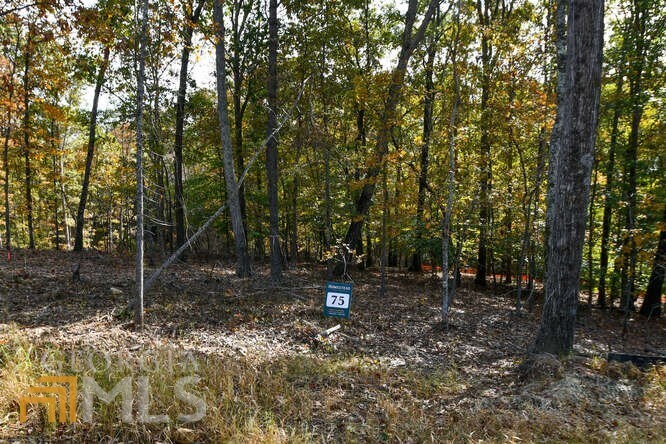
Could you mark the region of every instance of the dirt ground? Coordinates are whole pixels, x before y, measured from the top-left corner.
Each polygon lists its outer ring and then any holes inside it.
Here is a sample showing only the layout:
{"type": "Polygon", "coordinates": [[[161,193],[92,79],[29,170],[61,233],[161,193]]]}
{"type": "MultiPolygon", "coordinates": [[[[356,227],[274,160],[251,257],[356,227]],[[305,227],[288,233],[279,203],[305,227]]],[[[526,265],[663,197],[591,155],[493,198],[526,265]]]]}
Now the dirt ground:
{"type": "MultiPolygon", "coordinates": [[[[471,278],[465,276],[451,309],[449,326],[445,330],[440,323],[440,280],[432,275],[390,271],[387,296],[378,297],[379,276],[376,270],[355,272],[353,299],[349,321],[323,317],[322,313],[325,279],[324,266],[306,263],[289,269],[279,287],[271,287],[266,279],[268,269],[256,265],[253,279],[238,280],[227,263],[191,261],[170,267],[150,294],[143,333],[135,332],[131,317],[124,310],[133,291],[134,273],[132,258],[92,252],[81,253],[17,251],[11,263],[0,262],[0,336],[16,328],[31,341],[48,341],[64,347],[93,347],[117,351],[168,344],[212,356],[231,357],[261,363],[296,356],[311,356],[325,360],[345,356],[363,357],[386,369],[403,369],[424,374],[443,369],[455,369],[460,388],[453,396],[424,396],[423,408],[443,417],[477,412],[510,412],[517,417],[535,410],[545,411],[556,427],[537,435],[554,441],[571,440],[592,430],[590,441],[660,441],[666,439],[665,367],[653,369],[651,374],[604,362],[608,351],[653,355],[666,353],[666,322],[662,319],[647,321],[636,314],[629,319],[628,335],[622,336],[622,314],[580,306],[574,355],[561,361],[562,369],[546,379],[521,374],[519,367],[538,324],[539,303],[533,313],[514,313],[514,294],[509,287],[491,285],[482,291],[474,287],[471,278]],[[327,340],[316,339],[316,334],[339,323],[343,326],[327,340]],[[579,435],[560,434],[561,427],[582,429],[579,435]],[[72,280],[72,271],[80,264],[80,281],[72,280]]],[[[519,441],[522,431],[504,437],[469,429],[469,440],[519,441]]],[[[340,434],[321,435],[317,431],[315,441],[347,440],[340,434]]],[[[12,437],[7,418],[0,425],[6,439],[12,437]]],[[[317,430],[315,417],[309,429],[317,430]]]]}

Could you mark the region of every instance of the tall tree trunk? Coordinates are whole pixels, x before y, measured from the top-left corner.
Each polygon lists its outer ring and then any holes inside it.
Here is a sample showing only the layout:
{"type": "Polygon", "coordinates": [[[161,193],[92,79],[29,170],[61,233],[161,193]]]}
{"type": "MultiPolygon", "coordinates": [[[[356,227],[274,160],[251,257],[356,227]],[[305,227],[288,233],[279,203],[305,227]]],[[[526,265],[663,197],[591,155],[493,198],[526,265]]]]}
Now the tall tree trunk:
{"type": "MultiPolygon", "coordinates": [[[[237,166],[239,171],[243,171],[245,167],[243,147],[243,121],[244,107],[241,100],[241,90],[240,85],[242,81],[242,74],[234,72],[233,98],[234,118],[234,141],[235,145],[237,166]]],[[[245,229],[247,230],[247,214],[245,192],[245,186],[244,183],[239,186],[239,200],[242,217],[245,229]]]]}
{"type": "MultiPolygon", "coordinates": [[[[513,215],[511,204],[507,204],[504,217],[504,221],[505,234],[503,258],[504,272],[504,284],[511,284],[512,280],[512,261],[513,253],[512,249],[513,243],[512,237],[513,215]]],[[[507,167],[508,171],[512,171],[513,167],[513,157],[510,151],[507,160],[507,167]]],[[[510,199],[513,195],[513,186],[510,176],[507,190],[507,195],[510,199]]]]}
{"type": "MultiPolygon", "coordinates": [[[[64,180],[64,161],[62,151],[63,145],[61,145],[61,151],[59,157],[59,179],[61,202],[63,218],[63,222],[65,235],[65,240],[67,249],[71,248],[71,237],[69,225],[67,221],[69,216],[67,201],[67,197],[64,180]]],[[[63,142],[64,145],[64,139],[63,142]]],[[[122,222],[121,225],[122,228],[122,222]]]]}
{"type": "MultiPolygon", "coordinates": [[[[642,306],[641,305],[640,313],[646,316],[657,317],[661,316],[662,294],[662,290],[666,268],[666,229],[662,228],[660,231],[659,244],[655,256],[652,270],[642,306]]],[[[662,223],[666,224],[666,207],[662,219],[662,223]]]]}
{"type": "Polygon", "coordinates": [[[328,142],[325,140],[324,155],[324,203],[325,207],[324,222],[324,245],[327,252],[330,250],[332,241],[332,227],[331,216],[332,210],[330,176],[330,148],[328,142]]]}
{"type": "MultiPolygon", "coordinates": [[[[549,352],[557,355],[568,353],[573,345],[576,314],[578,303],[581,264],[585,232],[586,214],[589,198],[591,173],[594,155],[600,91],[603,41],[603,0],[570,0],[568,10],[568,28],[565,72],[566,78],[561,89],[563,95],[559,101],[557,113],[561,125],[560,130],[551,134],[551,158],[555,163],[551,167],[553,181],[548,203],[551,209],[551,223],[549,235],[545,289],[545,301],[540,325],[531,350],[535,352],[549,352]]],[[[565,6],[559,1],[558,8],[565,6]]]]}
{"type": "MultiPolygon", "coordinates": [[[[517,285],[516,309],[519,313],[522,308],[522,297],[523,283],[522,279],[525,259],[529,249],[529,278],[528,287],[533,290],[533,283],[535,264],[534,252],[533,225],[533,221],[537,219],[539,208],[539,200],[540,190],[545,162],[546,141],[545,136],[545,127],[542,126],[538,140],[537,163],[537,167],[534,180],[535,184],[534,188],[529,194],[523,210],[525,221],[522,238],[521,247],[521,251],[517,266],[517,285]]],[[[533,296],[533,292],[531,292],[528,302],[528,310],[532,312],[533,296]]],[[[527,185],[525,191],[527,195],[527,185]]]]}
{"type": "Polygon", "coordinates": [[[594,236],[594,208],[597,190],[597,174],[596,163],[595,161],[593,166],[594,172],[589,208],[588,219],[588,236],[587,243],[588,250],[587,254],[588,270],[588,304],[591,308],[592,303],[594,284],[593,256],[594,236]]]}
{"type": "Polygon", "coordinates": [[[492,175],[491,168],[490,113],[489,107],[493,52],[492,42],[488,32],[492,22],[492,16],[496,13],[491,11],[489,0],[483,1],[477,0],[477,10],[479,22],[483,30],[481,37],[481,58],[482,68],[481,89],[480,144],[480,179],[479,237],[477,257],[477,268],[475,278],[475,285],[486,286],[486,279],[488,264],[488,234],[491,210],[490,201],[490,191],[492,175]]]}
{"type": "MultiPolygon", "coordinates": [[[[402,41],[401,49],[396,68],[392,72],[391,80],[382,112],[372,160],[366,171],[363,188],[355,203],[355,213],[348,227],[345,237],[345,242],[352,250],[358,247],[356,243],[360,236],[362,227],[372,202],[378,176],[382,169],[385,157],[388,151],[391,130],[394,124],[396,108],[399,101],[409,60],[415,49],[423,39],[427,27],[439,3],[437,0],[430,1],[426,12],[417,31],[413,32],[418,6],[418,0],[410,0],[405,16],[405,26],[402,41]]],[[[342,266],[337,266],[333,273],[339,277],[343,271],[342,266]]]]}
{"type": "MultiPolygon", "coordinates": [[[[332,240],[332,226],[331,215],[332,211],[330,173],[330,149],[328,125],[328,98],[325,92],[327,68],[327,44],[326,40],[322,40],[320,67],[320,86],[322,93],[321,99],[322,103],[322,115],[323,133],[321,135],[324,159],[324,245],[326,252],[330,251],[332,240]]],[[[324,15],[328,16],[328,3],[324,2],[324,15]]]]}
{"type": "MultiPolygon", "coordinates": [[[[557,77],[556,80],[556,105],[559,110],[560,103],[563,99],[565,94],[566,76],[567,41],[567,12],[569,0],[555,0],[557,5],[556,9],[555,30],[555,45],[557,77]]],[[[553,201],[551,195],[555,181],[554,172],[558,155],[559,144],[554,144],[550,143],[549,150],[548,175],[546,190],[546,198],[547,202],[553,201]]],[[[550,237],[550,230],[552,215],[552,207],[547,203],[544,238],[545,238],[544,247],[544,256],[547,257],[549,248],[548,244],[550,237]]],[[[561,116],[557,112],[554,124],[551,131],[551,140],[558,140],[562,125],[561,116]]],[[[544,275],[548,273],[546,260],[544,275]]]]}
{"type": "Polygon", "coordinates": [[[428,183],[429,150],[431,137],[433,126],[433,107],[435,94],[433,77],[434,67],[434,62],[436,51],[436,42],[434,37],[428,46],[425,67],[425,90],[423,110],[423,138],[420,155],[420,166],[417,203],[416,220],[416,234],[415,251],[412,257],[410,268],[413,271],[421,271],[422,259],[423,254],[422,249],[424,226],[424,212],[426,192],[428,183]]]}
{"type": "MultiPolygon", "coordinates": [[[[9,142],[11,135],[11,126],[12,118],[11,107],[7,107],[6,127],[4,135],[3,160],[4,182],[3,186],[4,194],[4,203],[5,209],[4,213],[5,233],[5,242],[4,246],[8,252],[8,258],[11,258],[11,230],[9,192],[9,165],[8,161],[9,157],[9,142]]],[[[9,94],[8,99],[11,104],[13,97],[14,88],[9,88],[9,94]]]]}
{"type": "Polygon", "coordinates": [[[52,157],[52,173],[53,175],[52,179],[54,202],[53,200],[54,223],[54,245],[56,250],[60,250],[60,222],[58,209],[59,207],[58,191],[57,182],[57,166],[55,153],[52,157]]]}
{"type": "Polygon", "coordinates": [[[30,161],[31,154],[30,149],[29,131],[30,125],[30,86],[29,77],[30,73],[32,35],[33,28],[30,25],[26,45],[26,52],[25,56],[23,85],[24,91],[24,108],[23,125],[24,147],[23,151],[25,163],[25,186],[28,224],[29,242],[29,248],[34,250],[35,246],[33,220],[32,178],[32,171],[30,161]]]}
{"type": "MultiPolygon", "coordinates": [[[[142,0],[140,4],[141,12],[138,61],[137,84],[136,136],[136,178],[137,182],[136,205],[136,255],[135,266],[136,282],[135,317],[135,328],[141,331],[144,325],[144,207],[143,158],[143,114],[145,85],[145,66],[148,26],[148,6],[149,0],[142,0]]],[[[94,128],[91,132],[94,139],[94,128]]]]}
{"type": "Polygon", "coordinates": [[[266,151],[267,184],[269,207],[269,218],[270,224],[269,231],[271,278],[274,282],[279,281],[282,275],[282,258],[280,245],[278,195],[278,141],[276,132],[277,124],[278,101],[277,96],[278,85],[277,66],[278,33],[277,0],[269,0],[269,18],[268,22],[269,30],[268,67],[267,91],[268,99],[268,112],[267,133],[268,141],[266,151]]]}
{"type": "MultiPolygon", "coordinates": [[[[290,259],[294,265],[297,264],[298,258],[298,197],[300,182],[300,175],[298,170],[294,172],[294,176],[292,182],[290,212],[290,238],[289,255],[290,259]]],[[[298,116],[299,128],[294,142],[295,146],[295,163],[299,165],[301,152],[303,144],[303,138],[301,134],[301,128],[302,120],[300,115],[298,116]]],[[[287,186],[283,186],[286,195],[287,186]]]]}
{"type": "Polygon", "coordinates": [[[449,252],[451,217],[452,213],[453,201],[455,194],[455,165],[456,152],[455,147],[457,132],[457,121],[458,109],[460,98],[460,85],[457,67],[457,47],[460,35],[460,11],[461,1],[459,0],[456,10],[456,32],[451,61],[454,86],[454,98],[449,125],[449,163],[447,183],[448,191],[446,207],[444,211],[442,225],[442,307],[441,312],[443,325],[447,325],[448,319],[448,313],[452,300],[453,294],[455,290],[455,283],[449,289],[449,252]]]}
{"type": "MultiPolygon", "coordinates": [[[[626,234],[624,245],[622,302],[621,300],[622,309],[627,313],[634,310],[635,284],[635,273],[637,258],[637,251],[634,233],[636,219],[637,199],[636,195],[637,187],[636,167],[638,154],[639,135],[644,105],[642,85],[643,81],[643,72],[645,61],[645,41],[646,9],[641,1],[632,1],[631,35],[636,57],[629,67],[629,91],[632,115],[625,159],[626,168],[625,172],[626,182],[624,188],[624,199],[627,204],[626,209],[625,224],[626,234]]],[[[627,316],[625,316],[625,329],[626,325],[627,316]]]]}
{"type": "Polygon", "coordinates": [[[214,19],[216,34],[216,73],[217,95],[217,109],[220,128],[220,133],[222,148],[222,157],[227,195],[227,199],[236,248],[237,272],[238,277],[246,277],[251,274],[251,270],[240,207],[238,191],[238,184],[234,167],[233,150],[231,139],[231,131],[228,112],[227,89],[225,61],[224,16],[222,0],[214,0],[214,19]]]}
{"type": "Polygon", "coordinates": [[[176,118],[174,152],[174,179],[176,238],[176,247],[178,248],[186,242],[185,209],[183,182],[183,143],[185,112],[185,107],[187,88],[188,68],[194,30],[194,28],[200,17],[205,1],[200,0],[195,9],[189,16],[188,13],[192,7],[191,1],[185,9],[186,23],[183,35],[183,47],[181,55],[181,59],[179,77],[179,86],[177,95],[176,110],[176,118]]]}
{"type": "Polygon", "coordinates": [[[389,198],[388,191],[386,166],[382,173],[382,209],[380,249],[381,249],[380,256],[381,254],[380,265],[380,284],[379,295],[382,299],[386,295],[387,279],[387,268],[389,255],[387,238],[388,202],[389,198]]]}
{"type": "Polygon", "coordinates": [[[615,157],[618,144],[619,132],[619,120],[621,112],[621,100],[624,78],[624,57],[622,57],[617,75],[615,95],[613,106],[613,114],[611,126],[611,134],[609,150],[605,173],[606,179],[606,183],[604,189],[604,206],[602,220],[602,225],[600,263],[598,293],[598,306],[602,308],[606,306],[606,277],[608,268],[609,252],[609,246],[612,212],[614,199],[612,197],[614,181],[615,181],[615,157]]]}
{"type": "Polygon", "coordinates": [[[83,236],[85,217],[85,210],[88,194],[92,164],[94,156],[99,97],[105,78],[105,74],[109,63],[110,53],[110,49],[108,46],[103,49],[103,61],[98,73],[94,93],[91,114],[91,120],[89,126],[88,143],[86,161],[80,198],[77,211],[74,252],[83,250],[83,236]]]}

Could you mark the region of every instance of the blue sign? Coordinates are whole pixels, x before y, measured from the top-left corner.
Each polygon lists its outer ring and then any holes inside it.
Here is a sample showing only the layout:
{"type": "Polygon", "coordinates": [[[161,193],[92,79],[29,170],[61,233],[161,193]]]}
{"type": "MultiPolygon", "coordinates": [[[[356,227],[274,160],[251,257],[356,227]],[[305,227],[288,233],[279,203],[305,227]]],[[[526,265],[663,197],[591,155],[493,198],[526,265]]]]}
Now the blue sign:
{"type": "Polygon", "coordinates": [[[349,318],[352,294],[352,284],[348,283],[326,282],[326,295],[324,307],[324,315],[330,317],[349,318]]]}

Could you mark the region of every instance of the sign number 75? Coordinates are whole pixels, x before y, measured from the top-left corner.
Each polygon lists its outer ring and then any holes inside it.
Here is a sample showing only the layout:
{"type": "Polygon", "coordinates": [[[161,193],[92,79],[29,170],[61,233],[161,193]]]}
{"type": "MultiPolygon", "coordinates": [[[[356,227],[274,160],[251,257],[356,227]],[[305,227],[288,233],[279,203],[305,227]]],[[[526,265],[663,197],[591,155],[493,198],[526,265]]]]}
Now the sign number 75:
{"type": "Polygon", "coordinates": [[[326,306],[330,307],[345,308],[349,307],[349,299],[348,294],[342,293],[332,292],[328,292],[326,300],[326,306]]]}

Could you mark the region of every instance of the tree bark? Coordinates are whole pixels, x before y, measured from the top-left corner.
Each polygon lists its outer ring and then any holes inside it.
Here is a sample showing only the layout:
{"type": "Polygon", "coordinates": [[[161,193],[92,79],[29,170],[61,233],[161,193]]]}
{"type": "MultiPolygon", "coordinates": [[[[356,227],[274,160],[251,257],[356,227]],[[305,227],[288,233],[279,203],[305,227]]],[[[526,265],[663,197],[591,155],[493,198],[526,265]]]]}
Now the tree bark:
{"type": "MultiPolygon", "coordinates": [[[[589,200],[591,170],[593,164],[600,91],[603,41],[603,0],[570,0],[568,9],[567,42],[565,71],[566,75],[557,109],[558,119],[561,124],[560,130],[551,134],[552,188],[547,200],[551,210],[551,223],[548,242],[547,271],[545,286],[545,301],[540,326],[530,350],[538,353],[547,352],[559,355],[568,353],[573,346],[575,322],[579,296],[580,274],[585,232],[586,212],[589,200]]],[[[560,2],[558,8],[565,6],[560,2]]]]}
{"type": "Polygon", "coordinates": [[[96,129],[98,110],[99,97],[105,78],[105,74],[109,63],[110,53],[110,49],[107,45],[103,51],[103,60],[96,80],[91,113],[91,119],[89,127],[87,154],[82,187],[77,213],[74,251],[81,251],[83,248],[83,236],[85,217],[85,209],[87,201],[90,178],[95,147],[96,135],[96,129]]]}
{"type": "MultiPolygon", "coordinates": [[[[181,60],[179,76],[179,86],[177,95],[176,112],[176,119],[174,151],[174,180],[176,237],[176,244],[178,248],[185,243],[186,239],[185,212],[185,208],[183,184],[183,143],[185,112],[185,107],[187,88],[188,69],[194,28],[200,17],[205,1],[200,0],[195,10],[188,16],[188,8],[185,8],[186,23],[183,35],[183,47],[181,55],[181,60]]],[[[189,3],[190,9],[193,3],[189,3]]]]}
{"type": "MultiPolygon", "coordinates": [[[[556,66],[557,71],[556,86],[556,105],[559,110],[560,104],[565,95],[566,79],[567,35],[567,12],[569,0],[556,0],[555,38],[556,66]]],[[[559,144],[549,144],[549,156],[546,195],[547,203],[552,200],[551,194],[554,186],[554,169],[558,152],[559,144]]],[[[552,207],[547,204],[544,238],[544,257],[548,257],[548,244],[550,236],[550,230],[552,215],[552,207]]],[[[554,124],[551,131],[551,140],[558,140],[562,125],[561,116],[557,112],[554,124]]],[[[544,275],[548,273],[546,260],[544,275]]]]}
{"type": "Polygon", "coordinates": [[[214,0],[214,20],[216,36],[216,73],[217,95],[217,109],[220,128],[220,133],[222,148],[222,157],[227,195],[227,204],[229,209],[234,236],[236,252],[237,268],[236,272],[239,277],[247,277],[251,274],[251,270],[239,201],[238,186],[234,165],[233,150],[231,139],[231,131],[228,112],[227,89],[225,61],[224,18],[222,0],[214,0]]]}

